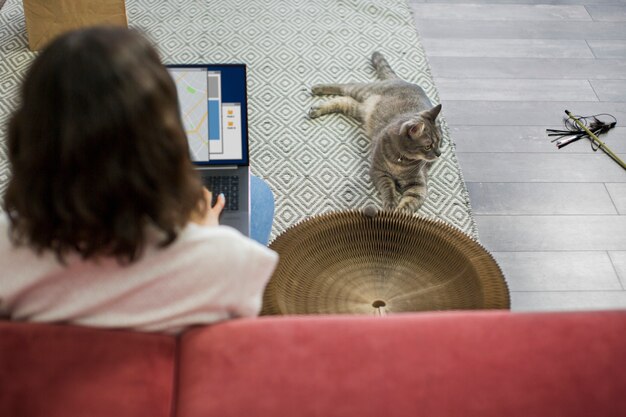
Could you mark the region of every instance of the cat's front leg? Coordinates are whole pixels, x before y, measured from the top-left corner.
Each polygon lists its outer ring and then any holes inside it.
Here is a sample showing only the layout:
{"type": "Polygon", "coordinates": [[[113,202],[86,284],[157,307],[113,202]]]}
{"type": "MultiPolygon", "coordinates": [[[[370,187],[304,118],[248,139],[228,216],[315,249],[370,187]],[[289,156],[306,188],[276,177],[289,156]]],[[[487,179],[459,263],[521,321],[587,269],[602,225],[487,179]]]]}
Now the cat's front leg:
{"type": "Polygon", "coordinates": [[[396,185],[394,179],[386,172],[378,170],[371,170],[370,175],[373,183],[380,195],[383,205],[384,210],[393,210],[396,204],[397,194],[396,185]]]}
{"type": "Polygon", "coordinates": [[[336,97],[325,102],[319,105],[312,106],[309,111],[308,115],[312,119],[331,113],[342,113],[355,119],[361,121],[360,108],[360,103],[349,97],[336,97]]]}
{"type": "Polygon", "coordinates": [[[311,91],[313,95],[342,95],[342,84],[317,84],[311,87],[311,91]]]}
{"type": "Polygon", "coordinates": [[[403,189],[396,211],[402,211],[410,213],[414,213],[421,207],[425,200],[427,196],[427,187],[423,184],[414,184],[410,186],[403,189]]]}
{"type": "Polygon", "coordinates": [[[341,84],[317,84],[311,87],[311,91],[313,95],[334,95],[349,96],[359,101],[363,101],[369,97],[372,93],[370,83],[345,83],[341,84]]]}

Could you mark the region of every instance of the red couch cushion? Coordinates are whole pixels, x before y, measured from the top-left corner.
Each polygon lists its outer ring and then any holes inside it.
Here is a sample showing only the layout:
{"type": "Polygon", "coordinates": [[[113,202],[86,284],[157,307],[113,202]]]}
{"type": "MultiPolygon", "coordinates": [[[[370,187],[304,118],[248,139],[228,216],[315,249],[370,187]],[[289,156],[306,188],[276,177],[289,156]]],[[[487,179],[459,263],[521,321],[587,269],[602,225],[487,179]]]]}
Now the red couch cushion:
{"type": "Polygon", "coordinates": [[[291,416],[358,417],[405,416],[521,417],[536,416],[626,416],[626,311],[618,312],[518,314],[496,312],[428,313],[391,316],[375,319],[364,317],[286,317],[238,320],[190,331],[183,336],[180,357],[180,395],[178,403],[178,417],[221,416],[249,416],[262,417],[291,416]]]}
{"type": "Polygon", "coordinates": [[[62,417],[75,416],[104,417],[164,417],[172,415],[175,363],[176,341],[174,337],[151,334],[101,330],[69,326],[59,326],[30,323],[0,322],[0,416],[13,417],[62,417]]]}

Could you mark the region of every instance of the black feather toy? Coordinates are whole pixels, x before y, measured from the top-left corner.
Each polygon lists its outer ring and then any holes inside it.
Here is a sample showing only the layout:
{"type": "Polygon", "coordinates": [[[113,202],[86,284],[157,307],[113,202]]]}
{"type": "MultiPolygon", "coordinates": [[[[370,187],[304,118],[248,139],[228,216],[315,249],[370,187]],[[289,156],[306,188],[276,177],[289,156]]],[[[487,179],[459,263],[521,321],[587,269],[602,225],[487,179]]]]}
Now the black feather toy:
{"type": "Polygon", "coordinates": [[[626,169],[626,163],[622,160],[603,142],[598,137],[598,135],[604,134],[616,126],[617,122],[615,117],[609,114],[599,114],[591,116],[575,116],[567,110],[565,110],[567,117],[564,121],[565,130],[550,129],[546,129],[548,136],[557,136],[553,140],[559,149],[582,138],[590,139],[591,147],[594,152],[600,149],[609,156],[624,169],[626,169]],[[599,119],[598,116],[609,116],[613,121],[609,122],[605,122],[599,119]]]}
{"type": "MultiPolygon", "coordinates": [[[[594,151],[598,150],[600,146],[596,144],[589,135],[586,130],[582,129],[572,118],[566,117],[563,121],[565,130],[551,129],[546,129],[548,136],[555,137],[551,142],[556,142],[557,148],[561,148],[569,144],[584,138],[591,140],[591,146],[594,151]]],[[[584,125],[596,136],[607,133],[611,129],[615,127],[617,123],[615,117],[609,114],[599,114],[591,116],[573,116],[584,125]],[[612,122],[605,122],[599,119],[598,116],[606,116],[612,118],[612,122]]]]}

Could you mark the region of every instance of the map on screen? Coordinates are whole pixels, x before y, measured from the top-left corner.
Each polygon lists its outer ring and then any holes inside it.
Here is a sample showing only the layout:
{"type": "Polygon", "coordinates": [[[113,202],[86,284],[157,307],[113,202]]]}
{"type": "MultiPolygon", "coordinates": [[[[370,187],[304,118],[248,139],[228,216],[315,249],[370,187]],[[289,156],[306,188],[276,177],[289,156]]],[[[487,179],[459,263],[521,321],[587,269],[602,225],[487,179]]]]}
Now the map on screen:
{"type": "MultiPolygon", "coordinates": [[[[224,86],[228,86],[225,79],[228,75],[219,70],[211,70],[205,67],[168,67],[176,85],[182,119],[187,135],[192,160],[196,162],[203,162],[229,160],[242,160],[244,151],[243,140],[244,131],[242,102],[226,101],[228,94],[224,91],[224,86]]],[[[243,81],[245,86],[245,76],[243,81]]]]}

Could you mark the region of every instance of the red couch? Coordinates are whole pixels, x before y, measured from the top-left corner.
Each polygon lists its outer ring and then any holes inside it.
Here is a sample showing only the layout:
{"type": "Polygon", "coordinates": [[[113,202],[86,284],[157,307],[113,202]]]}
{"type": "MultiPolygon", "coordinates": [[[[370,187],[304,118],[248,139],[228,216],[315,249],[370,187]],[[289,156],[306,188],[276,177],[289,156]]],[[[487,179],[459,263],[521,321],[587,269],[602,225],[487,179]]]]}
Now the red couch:
{"type": "Polygon", "coordinates": [[[0,322],[0,417],[190,417],[233,416],[250,417],[335,416],[358,417],[405,416],[519,417],[550,416],[626,416],[626,311],[557,313],[451,312],[409,314],[376,318],[357,316],[315,316],[242,319],[190,330],[180,337],[55,325],[0,322]]]}

